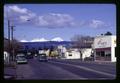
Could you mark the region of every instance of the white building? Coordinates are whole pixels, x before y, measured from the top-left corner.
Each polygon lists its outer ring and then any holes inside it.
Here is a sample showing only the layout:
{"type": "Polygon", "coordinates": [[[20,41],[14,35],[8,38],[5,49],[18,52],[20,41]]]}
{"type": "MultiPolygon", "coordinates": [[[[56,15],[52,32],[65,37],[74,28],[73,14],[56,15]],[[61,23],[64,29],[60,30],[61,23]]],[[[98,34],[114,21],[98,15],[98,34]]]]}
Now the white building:
{"type": "Polygon", "coordinates": [[[65,52],[65,59],[80,59],[80,52],[76,49],[71,49],[65,52]]]}
{"type": "Polygon", "coordinates": [[[65,54],[67,50],[64,46],[60,45],[59,45],[57,49],[58,49],[58,53],[60,56],[60,58],[64,58],[65,60],[65,54]]]}
{"type": "Polygon", "coordinates": [[[116,36],[110,36],[112,35],[108,36],[99,36],[95,37],[93,45],[94,53],[94,60],[97,61],[107,61],[116,62],[115,52],[116,42],[116,36]]]}
{"type": "Polygon", "coordinates": [[[5,51],[4,52],[4,61],[5,63],[9,63],[9,53],[5,51]]]}
{"type": "Polygon", "coordinates": [[[90,57],[92,52],[92,48],[84,48],[80,49],[80,51],[79,50],[78,48],[73,48],[67,49],[63,46],[58,46],[59,51],[60,50],[59,54],[63,56],[62,58],[67,59],[80,59],[84,60],[86,57],[90,57]],[[81,51],[81,54],[80,52],[81,51]]]}
{"type": "Polygon", "coordinates": [[[92,52],[92,48],[83,48],[82,50],[81,48],[82,56],[81,54],[81,58],[83,61],[86,57],[90,57],[92,52]]]}
{"type": "Polygon", "coordinates": [[[39,52],[37,53],[41,54],[45,53],[45,50],[39,50],[39,52]]]}

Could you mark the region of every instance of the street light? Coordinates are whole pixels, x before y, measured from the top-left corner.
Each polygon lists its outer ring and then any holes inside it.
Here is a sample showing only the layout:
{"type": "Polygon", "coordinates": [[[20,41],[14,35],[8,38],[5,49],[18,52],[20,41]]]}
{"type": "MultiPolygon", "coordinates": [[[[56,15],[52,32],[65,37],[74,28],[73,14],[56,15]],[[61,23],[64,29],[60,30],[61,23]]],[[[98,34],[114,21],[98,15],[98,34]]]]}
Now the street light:
{"type": "MultiPolygon", "coordinates": [[[[13,40],[14,32],[13,34],[14,28],[15,27],[13,23],[12,24],[11,26],[11,22],[9,18],[8,21],[8,36],[9,46],[8,50],[9,48],[10,58],[11,56],[10,60],[11,62],[11,59],[14,60],[14,49],[13,42],[14,38],[13,40]],[[12,53],[11,51],[12,49],[12,53]]],[[[30,21],[28,18],[26,21],[30,21]]]]}
{"type": "MultiPolygon", "coordinates": [[[[14,51],[15,53],[14,46],[14,40],[13,35],[14,37],[14,33],[13,30],[14,32],[14,27],[17,27],[13,25],[15,24],[13,24],[11,27],[11,35],[12,47],[12,57],[13,61],[15,58],[14,51]]],[[[30,21],[28,18],[26,21],[30,21]]]]}

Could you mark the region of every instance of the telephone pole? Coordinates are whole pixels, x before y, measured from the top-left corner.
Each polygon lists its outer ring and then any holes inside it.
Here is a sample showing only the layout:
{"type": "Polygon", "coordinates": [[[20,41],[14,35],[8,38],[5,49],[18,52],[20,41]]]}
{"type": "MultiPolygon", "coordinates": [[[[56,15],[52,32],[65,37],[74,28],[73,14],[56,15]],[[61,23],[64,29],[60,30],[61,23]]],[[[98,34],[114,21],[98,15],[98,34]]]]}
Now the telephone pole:
{"type": "Polygon", "coordinates": [[[11,60],[11,45],[10,36],[11,38],[10,33],[11,33],[10,30],[10,20],[8,18],[8,49],[10,57],[10,62],[11,60]]]}
{"type": "Polygon", "coordinates": [[[12,60],[16,59],[15,58],[14,51],[14,40],[13,35],[14,27],[16,26],[11,26],[11,40],[12,44],[11,42],[12,46],[11,44],[12,56],[12,60]]]}

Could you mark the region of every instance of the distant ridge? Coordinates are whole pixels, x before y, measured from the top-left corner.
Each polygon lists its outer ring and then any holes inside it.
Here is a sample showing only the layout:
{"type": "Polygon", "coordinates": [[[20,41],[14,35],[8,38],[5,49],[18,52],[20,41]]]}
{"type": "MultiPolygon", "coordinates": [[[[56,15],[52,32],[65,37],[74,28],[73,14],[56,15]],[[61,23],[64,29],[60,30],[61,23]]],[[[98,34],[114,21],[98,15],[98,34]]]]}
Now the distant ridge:
{"type": "Polygon", "coordinates": [[[62,45],[66,47],[67,47],[71,46],[72,42],[73,41],[48,41],[44,42],[21,42],[21,44],[22,44],[24,49],[29,49],[36,48],[36,49],[43,48],[47,48],[56,47],[60,45],[62,45]],[[27,47],[28,48],[26,48],[26,47],[27,47]]]}
{"type": "Polygon", "coordinates": [[[29,41],[25,42],[20,42],[23,43],[47,43],[54,42],[58,43],[67,42],[73,42],[71,41],[38,41],[30,42],[32,41],[29,41]]]}

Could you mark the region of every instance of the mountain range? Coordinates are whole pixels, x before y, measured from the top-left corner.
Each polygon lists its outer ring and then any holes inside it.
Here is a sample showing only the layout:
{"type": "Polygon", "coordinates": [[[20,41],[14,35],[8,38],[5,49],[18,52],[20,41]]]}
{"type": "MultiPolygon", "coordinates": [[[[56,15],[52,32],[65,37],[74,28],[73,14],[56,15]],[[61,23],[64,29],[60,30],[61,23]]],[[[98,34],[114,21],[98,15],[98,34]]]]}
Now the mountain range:
{"type": "Polygon", "coordinates": [[[23,46],[22,50],[23,49],[30,49],[35,48],[36,49],[47,48],[56,47],[60,45],[67,47],[69,47],[73,44],[72,43],[71,41],[44,41],[46,42],[43,41],[41,42],[21,42],[23,46]]]}
{"type": "Polygon", "coordinates": [[[55,41],[59,42],[64,41],[63,39],[59,37],[56,37],[50,40],[48,40],[44,38],[36,38],[30,41],[24,40],[19,41],[21,42],[44,42],[51,41],[55,41]]]}

